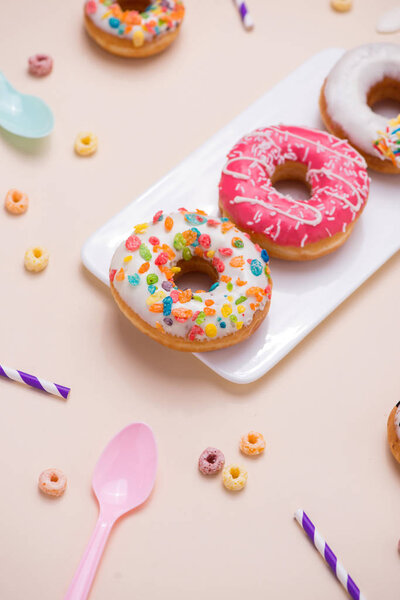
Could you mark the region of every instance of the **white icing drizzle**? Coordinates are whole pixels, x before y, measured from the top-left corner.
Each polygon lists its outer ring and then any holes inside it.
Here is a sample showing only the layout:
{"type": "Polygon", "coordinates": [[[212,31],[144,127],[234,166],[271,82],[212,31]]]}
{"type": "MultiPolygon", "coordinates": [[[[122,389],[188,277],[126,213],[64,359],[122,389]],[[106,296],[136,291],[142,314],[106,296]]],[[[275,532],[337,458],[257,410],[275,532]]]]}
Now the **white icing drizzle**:
{"type": "Polygon", "coordinates": [[[322,221],[322,213],[316,208],[303,202],[294,199],[287,196],[284,196],[277,193],[280,198],[293,203],[293,207],[296,208],[302,206],[314,213],[316,218],[312,219],[307,219],[300,213],[297,215],[284,210],[277,206],[272,202],[268,202],[254,198],[248,198],[240,196],[236,196],[232,201],[233,203],[238,204],[244,203],[257,204],[266,208],[277,212],[303,224],[313,225],[316,226],[322,221]]]}
{"type": "Polygon", "coordinates": [[[399,406],[396,411],[394,421],[395,428],[398,439],[400,440],[400,406],[399,406]]]}
{"type": "Polygon", "coordinates": [[[358,189],[347,179],[332,171],[323,167],[320,169],[309,169],[307,175],[307,180],[311,174],[316,174],[321,173],[326,176],[335,178],[341,181],[352,189],[358,200],[357,204],[353,205],[344,195],[340,196],[335,193],[331,193],[331,195],[337,198],[352,208],[355,212],[359,211],[362,205],[363,201],[360,194],[358,189]]]}
{"type": "Polygon", "coordinates": [[[369,90],[386,76],[391,78],[400,81],[400,48],[399,44],[377,43],[363,45],[346,52],[330,72],[327,78],[325,88],[325,96],[328,112],[332,120],[341,127],[349,138],[350,142],[368,154],[378,157],[382,160],[387,159],[372,145],[378,136],[377,132],[386,128],[387,118],[374,112],[367,104],[366,100],[369,90]]]}

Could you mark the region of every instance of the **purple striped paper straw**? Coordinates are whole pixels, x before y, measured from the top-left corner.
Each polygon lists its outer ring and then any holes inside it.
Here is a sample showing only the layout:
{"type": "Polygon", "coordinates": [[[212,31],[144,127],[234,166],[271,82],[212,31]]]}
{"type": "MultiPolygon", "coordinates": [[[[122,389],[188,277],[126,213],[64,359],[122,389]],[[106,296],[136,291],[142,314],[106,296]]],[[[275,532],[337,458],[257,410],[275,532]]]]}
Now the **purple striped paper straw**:
{"type": "Polygon", "coordinates": [[[252,18],[249,12],[245,2],[242,0],[234,0],[234,2],[237,8],[241,18],[243,24],[246,29],[251,29],[254,27],[254,23],[252,18]]]}
{"type": "Polygon", "coordinates": [[[0,364],[0,376],[10,379],[17,382],[22,383],[42,391],[67,399],[70,391],[70,388],[56,384],[21,371],[10,368],[0,364]]]}
{"type": "Polygon", "coordinates": [[[354,581],[344,568],[324,539],[304,511],[300,509],[298,509],[295,514],[295,518],[305,532],[337,578],[353,600],[366,600],[364,595],[360,591],[354,581]]]}

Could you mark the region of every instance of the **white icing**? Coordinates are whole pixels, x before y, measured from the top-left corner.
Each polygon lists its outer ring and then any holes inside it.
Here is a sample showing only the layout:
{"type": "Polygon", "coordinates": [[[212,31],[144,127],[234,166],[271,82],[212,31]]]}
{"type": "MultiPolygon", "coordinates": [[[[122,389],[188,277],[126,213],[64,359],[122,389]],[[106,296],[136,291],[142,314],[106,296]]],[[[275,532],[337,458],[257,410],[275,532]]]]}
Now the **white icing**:
{"type": "Polygon", "coordinates": [[[376,30],[380,33],[392,33],[400,30],[400,6],[398,6],[382,14],[378,21],[376,26],[376,30]]]}
{"type": "MultiPolygon", "coordinates": [[[[160,245],[167,244],[176,256],[166,266],[170,268],[183,259],[183,250],[177,250],[174,246],[174,238],[177,233],[181,233],[195,227],[203,234],[208,234],[211,239],[211,245],[205,252],[209,251],[216,254],[204,258],[212,262],[214,257],[223,262],[225,268],[219,275],[231,278],[232,289],[228,290],[228,283],[219,280],[219,285],[214,290],[199,292],[192,290],[194,295],[199,297],[201,301],[193,299],[183,303],[179,301],[173,303],[172,308],[190,310],[194,313],[205,310],[206,300],[214,302],[208,307],[216,311],[215,315],[206,316],[200,326],[205,330],[208,323],[216,324],[218,338],[237,332],[237,321],[244,327],[250,324],[254,316],[254,310],[250,307],[251,303],[259,302],[258,309],[262,310],[269,301],[268,294],[264,294],[261,300],[257,300],[251,295],[237,305],[235,301],[245,296],[249,288],[260,288],[264,290],[270,285],[265,269],[265,263],[251,241],[240,231],[234,227],[224,233],[219,218],[216,226],[208,225],[206,216],[203,223],[190,223],[183,213],[172,213],[174,225],[168,233],[165,228],[165,218],[155,223],[150,223],[144,233],[134,233],[151,252],[151,259],[144,260],[138,250],[128,251],[124,242],[118,247],[112,259],[110,269],[118,271],[122,268],[124,272],[124,278],[121,282],[115,275],[113,282],[115,289],[127,305],[146,322],[155,327],[157,322],[161,325],[165,332],[171,335],[186,338],[195,323],[191,318],[184,322],[178,322],[172,315],[168,315],[173,321],[172,325],[166,325],[163,313],[150,312],[147,301],[151,295],[147,281],[147,276],[153,274],[157,275],[156,292],[165,297],[171,294],[161,286],[169,280],[155,262],[162,249],[153,252],[153,246],[149,240],[150,236],[160,239],[160,245]],[[150,268],[144,273],[139,275],[140,283],[133,287],[129,282],[129,276],[137,275],[139,267],[145,262],[150,262],[150,268]],[[262,265],[262,272],[258,275],[253,274],[249,261],[255,259],[262,265]],[[243,256],[244,263],[240,268],[229,265],[232,258],[243,256]],[[237,248],[232,245],[233,237],[239,237],[244,244],[242,248],[237,248]],[[224,316],[222,310],[223,305],[229,305],[232,311],[230,315],[224,316]],[[229,248],[233,254],[226,256],[218,251],[222,248],[229,248]],[[245,285],[236,284],[238,279],[245,281],[245,285]],[[129,262],[123,262],[128,255],[132,257],[129,262]],[[225,323],[225,328],[221,327],[221,322],[225,323]]],[[[195,340],[207,340],[206,335],[202,335],[195,340]]],[[[189,246],[191,252],[195,257],[195,247],[189,246]]],[[[157,302],[163,302],[161,297],[157,302]]]]}
{"type": "Polygon", "coordinates": [[[383,43],[363,45],[347,52],[338,62],[327,77],[325,88],[325,95],[328,113],[334,122],[342,127],[351,142],[365,152],[385,160],[385,157],[372,145],[378,136],[378,130],[384,130],[387,125],[387,118],[372,111],[366,102],[368,91],[386,76],[400,81],[400,45],[383,43]]]}
{"type": "Polygon", "coordinates": [[[400,406],[399,406],[396,411],[394,421],[395,428],[398,439],[400,440],[400,406]]]}

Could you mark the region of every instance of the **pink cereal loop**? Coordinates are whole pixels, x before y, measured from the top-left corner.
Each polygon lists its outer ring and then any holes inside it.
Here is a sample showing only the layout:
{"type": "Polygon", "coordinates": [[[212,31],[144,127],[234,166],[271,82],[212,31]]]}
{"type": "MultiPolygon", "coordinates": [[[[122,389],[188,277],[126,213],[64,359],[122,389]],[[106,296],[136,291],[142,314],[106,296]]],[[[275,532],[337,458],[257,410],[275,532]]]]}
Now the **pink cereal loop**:
{"type": "Polygon", "coordinates": [[[61,470],[57,469],[47,469],[40,474],[38,484],[40,490],[45,494],[57,497],[62,495],[64,493],[67,486],[67,478],[61,470]]]}
{"type": "Polygon", "coordinates": [[[250,431],[241,437],[239,445],[241,451],[246,455],[253,456],[261,454],[265,450],[266,444],[265,440],[262,434],[258,432],[254,431],[250,431]]]}
{"type": "Polygon", "coordinates": [[[28,197],[26,194],[16,189],[10,189],[7,193],[5,199],[5,207],[7,211],[13,214],[23,214],[27,210],[29,202],[28,197]]]}
{"type": "Polygon", "coordinates": [[[28,60],[28,70],[30,74],[39,77],[45,76],[51,73],[53,66],[53,59],[49,55],[43,54],[37,54],[32,56],[28,60]]]}
{"type": "Polygon", "coordinates": [[[214,447],[207,447],[202,453],[199,458],[198,465],[200,472],[205,475],[212,475],[220,471],[223,467],[225,463],[225,458],[222,452],[218,449],[214,447]]]}

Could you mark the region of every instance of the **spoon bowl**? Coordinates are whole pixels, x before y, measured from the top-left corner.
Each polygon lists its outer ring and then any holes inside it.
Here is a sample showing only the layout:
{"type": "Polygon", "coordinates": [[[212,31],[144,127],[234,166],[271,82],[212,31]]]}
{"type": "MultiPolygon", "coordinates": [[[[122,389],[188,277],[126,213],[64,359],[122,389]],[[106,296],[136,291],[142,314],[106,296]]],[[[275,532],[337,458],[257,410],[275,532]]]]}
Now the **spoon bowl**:
{"type": "Polygon", "coordinates": [[[145,423],[133,423],[122,430],[109,442],[100,457],[94,471],[92,483],[93,489],[98,501],[100,510],[99,517],[92,536],[65,597],[65,600],[85,600],[88,596],[99,562],[111,529],[117,519],[145,502],[153,489],[157,466],[157,451],[154,436],[150,428],[145,423]]]}
{"type": "Polygon", "coordinates": [[[0,126],[12,133],[19,136],[27,138],[41,138],[47,136],[52,130],[54,126],[54,120],[52,112],[48,105],[38,97],[21,93],[15,89],[0,71],[0,126]]]}

